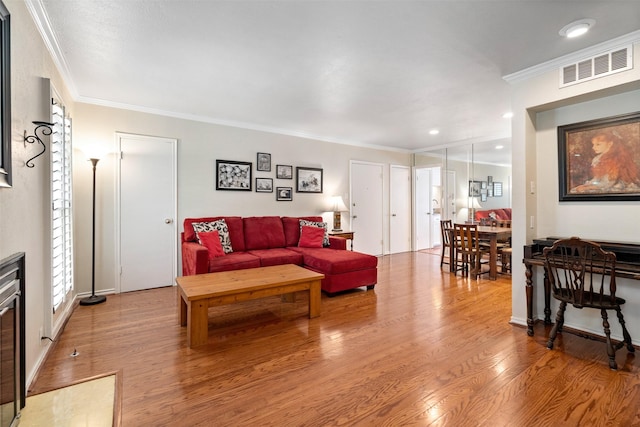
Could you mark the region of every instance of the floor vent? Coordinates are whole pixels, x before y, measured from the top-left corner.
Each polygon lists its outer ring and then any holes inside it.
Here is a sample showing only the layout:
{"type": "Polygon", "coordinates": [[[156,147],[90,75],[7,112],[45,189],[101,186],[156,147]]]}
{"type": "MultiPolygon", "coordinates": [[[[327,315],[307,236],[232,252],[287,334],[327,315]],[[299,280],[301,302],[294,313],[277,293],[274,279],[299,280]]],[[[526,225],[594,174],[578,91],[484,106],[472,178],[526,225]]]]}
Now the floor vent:
{"type": "Polygon", "coordinates": [[[560,69],[560,88],[619,72],[633,69],[632,44],[621,48],[617,48],[584,60],[565,66],[560,69]]]}

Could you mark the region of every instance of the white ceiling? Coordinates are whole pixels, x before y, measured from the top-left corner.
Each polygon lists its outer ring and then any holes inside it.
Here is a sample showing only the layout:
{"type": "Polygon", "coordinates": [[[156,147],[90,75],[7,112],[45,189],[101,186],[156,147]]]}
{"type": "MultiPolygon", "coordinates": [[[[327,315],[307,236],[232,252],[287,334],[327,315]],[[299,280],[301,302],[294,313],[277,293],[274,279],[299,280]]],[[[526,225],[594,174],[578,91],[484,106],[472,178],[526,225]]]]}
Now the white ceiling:
{"type": "Polygon", "coordinates": [[[510,136],[510,122],[500,116],[510,109],[510,92],[504,76],[640,29],[640,1],[531,0],[483,1],[224,1],[164,0],[26,0],[33,14],[41,20],[45,36],[76,100],[345,143],[415,151],[448,144],[501,140],[510,136]],[[583,38],[567,40],[557,33],[567,23],[581,18],[595,18],[596,26],[583,38]],[[437,137],[428,134],[433,127],[441,130],[437,137]]]}

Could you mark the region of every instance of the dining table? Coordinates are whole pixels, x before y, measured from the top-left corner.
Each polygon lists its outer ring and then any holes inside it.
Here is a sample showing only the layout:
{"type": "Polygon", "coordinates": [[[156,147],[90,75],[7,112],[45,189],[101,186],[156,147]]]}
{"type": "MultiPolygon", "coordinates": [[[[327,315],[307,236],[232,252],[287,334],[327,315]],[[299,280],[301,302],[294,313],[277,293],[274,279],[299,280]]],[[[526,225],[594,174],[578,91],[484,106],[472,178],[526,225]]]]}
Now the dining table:
{"type": "Polygon", "coordinates": [[[498,242],[508,241],[511,236],[511,228],[506,227],[486,226],[478,225],[477,229],[479,239],[489,242],[490,246],[490,258],[489,262],[490,266],[489,276],[490,280],[497,280],[498,242]]]}

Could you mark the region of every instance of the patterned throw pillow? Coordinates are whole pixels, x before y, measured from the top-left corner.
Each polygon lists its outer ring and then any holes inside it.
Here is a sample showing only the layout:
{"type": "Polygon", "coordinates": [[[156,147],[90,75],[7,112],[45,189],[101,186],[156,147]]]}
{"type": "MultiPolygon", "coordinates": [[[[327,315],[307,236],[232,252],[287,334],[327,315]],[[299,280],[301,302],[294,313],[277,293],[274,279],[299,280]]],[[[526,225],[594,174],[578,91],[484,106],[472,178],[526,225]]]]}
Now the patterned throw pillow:
{"type": "Polygon", "coordinates": [[[232,253],[233,251],[230,240],[228,227],[224,218],[216,221],[210,222],[196,222],[192,223],[193,228],[195,233],[204,232],[217,231],[219,235],[220,240],[223,250],[225,254],[232,253]]]}
{"type": "Polygon", "coordinates": [[[324,229],[323,246],[326,247],[330,246],[329,237],[328,235],[327,224],[326,222],[317,222],[305,220],[300,219],[300,227],[302,232],[302,226],[309,226],[322,228],[324,229]]]}

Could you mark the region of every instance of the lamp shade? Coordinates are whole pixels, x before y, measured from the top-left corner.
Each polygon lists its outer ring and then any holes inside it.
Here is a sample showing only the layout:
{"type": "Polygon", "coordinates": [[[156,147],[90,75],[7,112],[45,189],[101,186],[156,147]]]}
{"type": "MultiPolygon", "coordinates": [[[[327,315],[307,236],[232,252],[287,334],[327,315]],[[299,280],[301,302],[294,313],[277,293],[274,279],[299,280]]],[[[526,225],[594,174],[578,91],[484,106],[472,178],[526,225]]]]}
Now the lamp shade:
{"type": "Polygon", "coordinates": [[[470,197],[468,206],[471,208],[475,209],[479,209],[483,207],[479,204],[477,197],[470,197]]]}
{"type": "Polygon", "coordinates": [[[333,212],[339,212],[348,211],[348,209],[345,204],[341,196],[334,196],[331,198],[330,205],[330,211],[333,212]]]}

